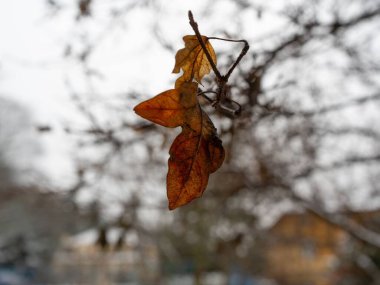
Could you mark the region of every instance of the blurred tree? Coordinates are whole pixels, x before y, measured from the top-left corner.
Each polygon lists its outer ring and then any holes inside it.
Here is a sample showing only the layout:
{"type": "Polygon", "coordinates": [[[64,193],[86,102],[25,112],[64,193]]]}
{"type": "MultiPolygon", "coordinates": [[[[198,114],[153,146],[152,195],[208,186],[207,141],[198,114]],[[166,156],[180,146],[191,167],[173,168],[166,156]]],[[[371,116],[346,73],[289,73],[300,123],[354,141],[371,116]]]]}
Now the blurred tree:
{"type": "Polygon", "coordinates": [[[35,138],[33,138],[33,126],[28,112],[21,106],[10,100],[0,97],[0,182],[0,190],[5,187],[19,183],[22,183],[22,176],[24,176],[31,166],[29,162],[33,160],[33,157],[39,152],[39,147],[35,138]]]}
{"type": "MultiPolygon", "coordinates": [[[[242,105],[241,116],[230,118],[216,110],[213,114],[227,152],[227,161],[221,170],[213,175],[214,181],[201,199],[186,207],[170,214],[151,197],[161,198],[155,185],[164,180],[166,154],[168,133],[164,130],[125,114],[138,100],[139,94],[130,90],[122,94],[116,94],[102,106],[91,104],[96,94],[94,86],[104,79],[93,58],[95,51],[105,37],[95,36],[84,26],[79,48],[73,49],[78,38],[69,40],[65,50],[65,56],[75,60],[82,66],[87,88],[84,92],[76,92],[74,80],[67,82],[68,90],[79,110],[88,123],[88,128],[66,127],[67,132],[78,137],[78,180],[71,190],[74,200],[87,192],[92,199],[98,201],[106,223],[124,225],[119,218],[133,213],[136,219],[127,224],[149,234],[143,215],[149,213],[150,219],[164,223],[163,235],[159,240],[164,255],[170,260],[171,251],[165,251],[165,244],[170,244],[180,259],[190,260],[195,273],[215,268],[228,270],[228,262],[252,257],[251,264],[257,264],[260,258],[254,256],[261,237],[260,220],[291,208],[303,208],[340,227],[365,244],[380,248],[380,232],[345,215],[350,210],[379,206],[380,151],[379,146],[380,83],[379,33],[374,33],[380,26],[380,1],[352,1],[334,0],[293,1],[286,3],[240,1],[208,1],[203,11],[208,22],[224,20],[215,29],[215,34],[233,38],[244,38],[250,43],[251,51],[231,79],[230,96],[242,105]],[[130,207],[131,196],[138,201],[139,209],[130,207]],[[230,9],[222,11],[217,6],[222,2],[230,9]],[[230,174],[232,183],[226,183],[225,176],[230,174]]],[[[109,11],[110,25],[106,34],[128,22],[128,16],[135,8],[153,10],[158,7],[151,1],[131,1],[122,5],[112,3],[102,6],[102,11],[109,11]]],[[[152,33],[164,49],[173,51],[165,32],[167,10],[159,10],[152,26],[152,33]]],[[[220,52],[218,66],[224,70],[235,61],[230,55],[237,49],[233,46],[220,52]]],[[[98,4],[94,1],[79,1],[92,4],[86,7],[85,15],[96,20],[95,12],[98,4]]],[[[216,87],[212,79],[202,87],[206,90],[216,87]]],[[[84,16],[83,9],[79,7],[78,14],[84,16]]],[[[199,22],[202,31],[202,18],[199,22]]]]}
{"type": "Polygon", "coordinates": [[[41,150],[31,118],[24,108],[11,100],[0,98],[0,238],[0,270],[5,268],[26,274],[31,273],[30,277],[36,274],[36,278],[50,278],[50,271],[51,259],[55,250],[64,234],[73,233],[88,226],[91,222],[86,213],[78,209],[68,197],[43,188],[34,179],[43,175],[36,170],[32,168],[33,159],[41,150]]]}

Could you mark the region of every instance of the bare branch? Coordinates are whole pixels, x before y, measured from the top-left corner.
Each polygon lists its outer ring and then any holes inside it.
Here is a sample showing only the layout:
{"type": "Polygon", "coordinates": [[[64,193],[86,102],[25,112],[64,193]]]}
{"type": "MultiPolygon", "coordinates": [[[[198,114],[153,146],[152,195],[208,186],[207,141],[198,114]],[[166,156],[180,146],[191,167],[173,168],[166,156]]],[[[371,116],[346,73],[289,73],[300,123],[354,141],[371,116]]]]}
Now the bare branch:
{"type": "Polygon", "coordinates": [[[190,22],[189,22],[194,31],[199,42],[215,74],[219,81],[224,81],[223,77],[220,73],[212,59],[212,58],[207,49],[200,33],[198,27],[198,25],[194,20],[192,12],[189,9],[188,15],[190,22]]]}

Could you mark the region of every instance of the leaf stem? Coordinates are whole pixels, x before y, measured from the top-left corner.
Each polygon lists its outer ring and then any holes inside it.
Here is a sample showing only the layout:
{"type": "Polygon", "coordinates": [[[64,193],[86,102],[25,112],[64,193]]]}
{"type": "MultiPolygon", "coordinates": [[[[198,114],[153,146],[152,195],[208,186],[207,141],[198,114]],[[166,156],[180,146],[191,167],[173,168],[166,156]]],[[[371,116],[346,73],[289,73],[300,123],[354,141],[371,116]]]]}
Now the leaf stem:
{"type": "Polygon", "coordinates": [[[213,100],[206,95],[206,93],[212,93],[217,94],[217,92],[213,91],[201,91],[196,94],[199,96],[201,96],[206,99],[209,103],[213,103],[215,101],[213,100]]]}
{"type": "Polygon", "coordinates": [[[199,93],[201,94],[198,94],[198,96],[201,96],[206,99],[209,103],[213,103],[215,101],[213,100],[203,93],[199,93]]]}

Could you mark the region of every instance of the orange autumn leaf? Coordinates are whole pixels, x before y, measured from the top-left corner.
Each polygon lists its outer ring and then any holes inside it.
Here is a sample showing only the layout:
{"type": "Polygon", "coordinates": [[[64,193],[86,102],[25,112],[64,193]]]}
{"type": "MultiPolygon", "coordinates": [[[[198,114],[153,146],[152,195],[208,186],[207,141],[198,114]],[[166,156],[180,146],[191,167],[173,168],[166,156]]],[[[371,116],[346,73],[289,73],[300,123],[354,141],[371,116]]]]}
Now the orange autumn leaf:
{"type": "Polygon", "coordinates": [[[197,92],[197,84],[193,83],[186,83],[178,89],[173,89],[163,92],[152,98],[137,105],[134,109],[135,112],[142,117],[155,123],[167,127],[171,127],[171,128],[180,126],[184,124],[186,120],[191,122],[191,113],[189,118],[185,118],[196,106],[197,102],[196,95],[194,98],[193,94],[197,92]]]}
{"type": "Polygon", "coordinates": [[[184,107],[180,103],[180,95],[179,90],[175,89],[171,89],[161,93],[149,100],[143,102],[136,106],[134,109],[135,112],[142,117],[155,123],[163,126],[172,128],[177,127],[183,124],[184,118],[183,119],[184,107]]]}
{"type": "MultiPolygon", "coordinates": [[[[185,48],[179,50],[175,57],[175,65],[172,73],[179,73],[182,68],[184,74],[176,80],[175,87],[177,88],[184,82],[188,82],[194,80],[200,84],[202,78],[210,72],[212,67],[205,54],[196,36],[194,35],[188,35],[183,37],[185,44],[185,48]]],[[[202,39],[205,44],[206,48],[210,55],[214,63],[216,64],[216,55],[214,50],[207,37],[202,35],[202,39]]]]}
{"type": "Polygon", "coordinates": [[[197,97],[198,84],[193,82],[185,82],[177,89],[172,89],[164,92],[148,100],[137,105],[134,109],[137,114],[155,123],[168,127],[182,126],[182,131],[177,137],[170,148],[169,169],[167,177],[167,194],[169,202],[169,208],[171,210],[186,204],[202,195],[207,186],[209,175],[214,172],[222,165],[224,158],[224,151],[221,141],[217,136],[215,127],[208,116],[201,108],[198,102],[197,97]]]}

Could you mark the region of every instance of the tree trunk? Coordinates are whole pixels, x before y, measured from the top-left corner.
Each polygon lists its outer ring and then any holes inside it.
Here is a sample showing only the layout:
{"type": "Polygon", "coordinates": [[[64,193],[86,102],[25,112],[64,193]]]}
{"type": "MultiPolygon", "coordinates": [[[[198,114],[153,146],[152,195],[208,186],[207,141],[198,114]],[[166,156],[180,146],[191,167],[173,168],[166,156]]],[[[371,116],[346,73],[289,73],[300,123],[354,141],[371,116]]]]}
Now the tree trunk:
{"type": "Polygon", "coordinates": [[[202,279],[201,281],[202,273],[203,273],[201,269],[199,268],[197,268],[194,273],[194,285],[202,285],[202,279]]]}

